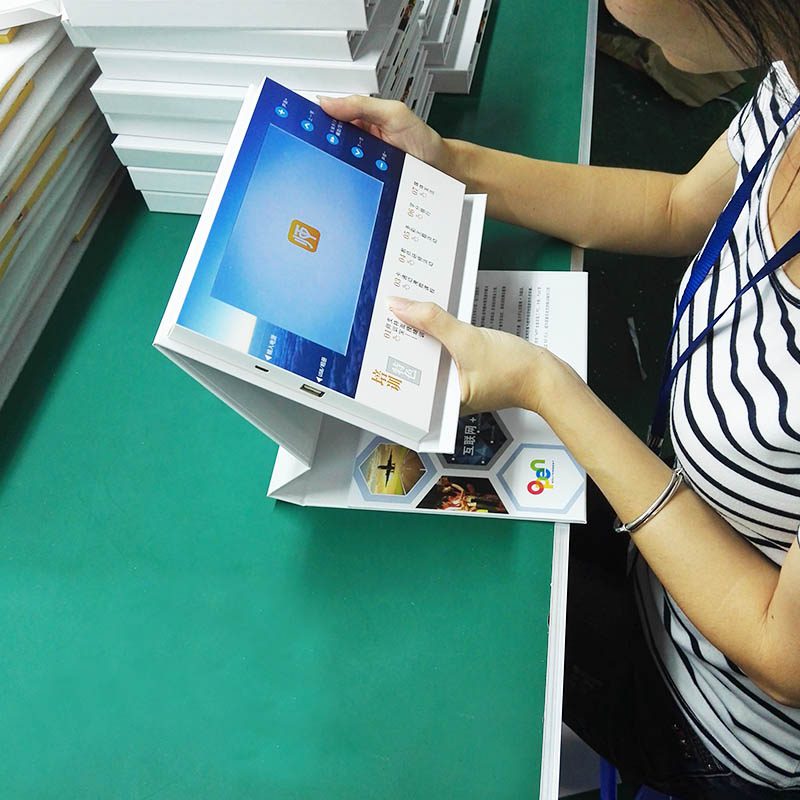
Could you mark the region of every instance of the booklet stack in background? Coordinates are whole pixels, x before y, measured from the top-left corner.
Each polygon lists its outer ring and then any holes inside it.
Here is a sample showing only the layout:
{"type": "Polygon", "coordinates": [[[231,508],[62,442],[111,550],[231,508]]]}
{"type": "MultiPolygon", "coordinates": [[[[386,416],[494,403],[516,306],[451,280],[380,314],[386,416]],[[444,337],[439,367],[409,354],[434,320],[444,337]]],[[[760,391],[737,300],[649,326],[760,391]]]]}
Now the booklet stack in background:
{"type": "Polygon", "coordinates": [[[436,93],[449,93],[466,94],[470,91],[476,68],[487,20],[493,0],[430,0],[431,4],[426,20],[423,46],[427,53],[427,64],[432,77],[431,90],[436,93]]]}
{"type": "Polygon", "coordinates": [[[33,2],[19,2],[19,0],[0,0],[0,39],[6,44],[9,37],[13,37],[19,27],[26,24],[56,17],[60,15],[60,0],[33,0],[33,2]]]}
{"type": "Polygon", "coordinates": [[[0,406],[5,400],[107,206],[120,173],[119,163],[110,145],[111,138],[89,89],[97,76],[97,67],[87,52],[73,48],[60,24],[58,3],[43,1],[24,4],[14,0],[0,3],[0,406]]]}
{"type": "Polygon", "coordinates": [[[74,45],[92,48],[102,72],[92,91],[116,138],[113,146],[151,210],[200,214],[248,87],[268,76],[313,100],[317,95],[367,94],[403,101],[426,120],[436,91],[468,92],[491,0],[230,0],[226,3],[198,0],[64,0],[64,24],[74,45]]]}

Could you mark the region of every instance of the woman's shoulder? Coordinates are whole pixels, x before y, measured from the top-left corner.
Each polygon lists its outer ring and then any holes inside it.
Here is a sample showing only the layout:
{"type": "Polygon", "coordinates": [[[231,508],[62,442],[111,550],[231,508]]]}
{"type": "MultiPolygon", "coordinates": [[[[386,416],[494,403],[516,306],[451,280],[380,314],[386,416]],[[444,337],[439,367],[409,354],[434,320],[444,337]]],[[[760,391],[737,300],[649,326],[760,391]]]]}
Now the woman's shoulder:
{"type": "MultiPolygon", "coordinates": [[[[785,116],[798,96],[798,88],[783,62],[775,62],[771,66],[766,75],[757,88],[752,98],[735,116],[728,129],[728,146],[736,162],[741,163],[744,157],[753,153],[757,159],[781,125],[785,116]]],[[[747,162],[752,164],[752,159],[748,157],[747,162]]]]}

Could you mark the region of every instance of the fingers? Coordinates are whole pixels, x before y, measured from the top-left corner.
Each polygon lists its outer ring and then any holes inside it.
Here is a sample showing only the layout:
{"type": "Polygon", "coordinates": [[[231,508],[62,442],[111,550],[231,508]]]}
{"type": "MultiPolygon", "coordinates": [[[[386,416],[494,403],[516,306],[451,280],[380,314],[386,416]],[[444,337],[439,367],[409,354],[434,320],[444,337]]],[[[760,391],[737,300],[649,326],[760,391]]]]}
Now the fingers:
{"type": "Polygon", "coordinates": [[[462,360],[462,355],[466,354],[472,327],[458,320],[435,303],[410,301],[403,298],[391,297],[389,301],[390,309],[401,321],[433,336],[443,344],[459,364],[462,360]]]}
{"type": "Polygon", "coordinates": [[[363,123],[362,127],[373,124],[383,128],[390,123],[397,113],[397,106],[402,106],[402,104],[376,98],[357,95],[341,98],[330,98],[322,96],[317,97],[321,106],[325,112],[340,120],[348,122],[359,120],[363,123]]]}

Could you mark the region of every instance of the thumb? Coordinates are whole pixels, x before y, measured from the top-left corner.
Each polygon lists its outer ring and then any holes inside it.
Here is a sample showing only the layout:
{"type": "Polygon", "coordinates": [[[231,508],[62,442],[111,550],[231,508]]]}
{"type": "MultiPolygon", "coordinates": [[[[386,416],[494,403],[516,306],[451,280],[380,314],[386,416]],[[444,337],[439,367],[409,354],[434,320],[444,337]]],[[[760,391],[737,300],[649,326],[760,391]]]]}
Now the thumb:
{"type": "Polygon", "coordinates": [[[458,365],[461,360],[462,354],[466,355],[469,342],[469,335],[473,327],[458,320],[438,305],[431,302],[419,302],[391,296],[388,301],[391,311],[403,322],[438,339],[450,353],[458,365]]]}

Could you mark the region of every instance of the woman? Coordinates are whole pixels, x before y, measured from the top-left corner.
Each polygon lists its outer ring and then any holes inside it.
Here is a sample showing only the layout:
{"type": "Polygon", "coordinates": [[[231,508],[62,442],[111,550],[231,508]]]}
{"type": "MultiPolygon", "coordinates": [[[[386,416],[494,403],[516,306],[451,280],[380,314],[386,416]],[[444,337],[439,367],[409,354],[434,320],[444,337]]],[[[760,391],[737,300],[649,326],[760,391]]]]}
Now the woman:
{"type": "Polygon", "coordinates": [[[400,104],[360,97],[321,101],[326,112],[361,126],[467,183],[469,191],[488,193],[489,214],[587,247],[623,252],[674,255],[702,253],[682,286],[670,348],[674,381],[665,384],[662,420],[668,422],[677,457],[674,471],[618,420],[568,367],[546,351],[509,335],[464,325],[430,303],[392,301],[397,317],[441,339],[459,365],[464,406],[471,411],[518,406],[540,413],[586,469],[632,537],[630,580],[619,579],[625,571],[596,567],[571,584],[564,717],[592,746],[619,766],[625,780],[640,781],[683,798],[710,797],[800,798],[800,340],[800,238],[800,138],[792,135],[798,125],[800,69],[800,4],[791,0],[608,0],[609,11],[635,32],[658,43],[675,67],[702,72],[777,62],[753,100],[688,175],[675,175],[546,163],[440,137],[400,104]],[[765,265],[777,270],[752,282],[765,265]]]}

